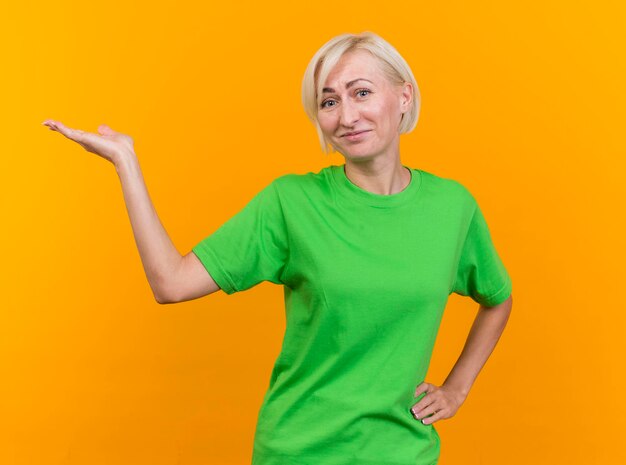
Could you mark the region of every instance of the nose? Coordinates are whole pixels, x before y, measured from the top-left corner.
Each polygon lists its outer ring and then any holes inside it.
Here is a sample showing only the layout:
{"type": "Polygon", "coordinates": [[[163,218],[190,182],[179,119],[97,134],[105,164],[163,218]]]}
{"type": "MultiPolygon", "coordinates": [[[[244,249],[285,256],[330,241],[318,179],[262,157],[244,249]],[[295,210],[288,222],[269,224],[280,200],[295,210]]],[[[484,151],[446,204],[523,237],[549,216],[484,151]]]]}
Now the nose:
{"type": "Polygon", "coordinates": [[[359,119],[359,112],[357,106],[348,99],[341,102],[339,119],[340,124],[345,126],[352,127],[359,119]]]}

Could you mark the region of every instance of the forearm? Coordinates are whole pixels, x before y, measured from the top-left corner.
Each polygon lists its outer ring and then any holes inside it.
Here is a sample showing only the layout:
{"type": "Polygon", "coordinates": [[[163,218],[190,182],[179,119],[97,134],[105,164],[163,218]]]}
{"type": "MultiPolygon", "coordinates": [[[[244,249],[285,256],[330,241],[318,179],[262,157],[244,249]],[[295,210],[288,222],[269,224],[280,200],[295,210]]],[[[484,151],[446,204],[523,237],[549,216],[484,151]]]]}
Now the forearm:
{"type": "Polygon", "coordinates": [[[467,340],[460,356],[443,384],[457,391],[465,397],[469,392],[476,378],[494,349],[508,321],[512,305],[512,297],[496,307],[487,307],[481,306],[469,333],[467,340]]]}
{"type": "Polygon", "coordinates": [[[182,257],[170,239],[155,210],[146,187],[137,157],[134,153],[128,153],[116,159],[115,166],[121,183],[126,206],[136,243],[146,275],[156,300],[160,302],[167,297],[167,279],[178,267],[182,257]]]}

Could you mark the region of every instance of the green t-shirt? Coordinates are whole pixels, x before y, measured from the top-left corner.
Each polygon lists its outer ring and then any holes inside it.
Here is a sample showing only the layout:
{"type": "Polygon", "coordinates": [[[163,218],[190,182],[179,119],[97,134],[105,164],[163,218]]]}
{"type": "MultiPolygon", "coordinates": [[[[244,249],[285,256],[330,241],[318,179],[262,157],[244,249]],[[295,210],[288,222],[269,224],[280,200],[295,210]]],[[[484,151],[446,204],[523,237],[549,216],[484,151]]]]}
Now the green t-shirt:
{"type": "Polygon", "coordinates": [[[488,306],[500,304],[511,295],[511,280],[492,242],[487,224],[473,195],[459,182],[410,167],[411,181],[403,191],[390,195],[373,194],[352,183],[345,174],[345,165],[331,165],[316,173],[282,175],[274,180],[250,200],[245,207],[192,249],[221,289],[228,294],[245,290],[265,280],[284,286],[286,329],[281,351],[275,363],[259,413],[253,451],[253,465],[436,465],[440,451],[440,439],[435,427],[415,419],[409,410],[423,395],[414,397],[415,387],[425,379],[440,322],[449,295],[454,292],[488,306]]]}

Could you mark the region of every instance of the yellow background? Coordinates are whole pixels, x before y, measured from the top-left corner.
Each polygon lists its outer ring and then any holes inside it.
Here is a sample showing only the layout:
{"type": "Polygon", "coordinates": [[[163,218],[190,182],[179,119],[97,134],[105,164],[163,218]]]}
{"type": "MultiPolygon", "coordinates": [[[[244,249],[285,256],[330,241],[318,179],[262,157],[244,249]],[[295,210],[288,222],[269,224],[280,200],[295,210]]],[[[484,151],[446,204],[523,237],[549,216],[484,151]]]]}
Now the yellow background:
{"type": "MultiPolygon", "coordinates": [[[[514,306],[507,329],[456,416],[434,423],[442,439],[440,465],[565,464],[626,464],[624,354],[626,348],[624,290],[625,113],[626,9],[623,2],[310,2],[297,7],[287,3],[111,2],[42,1],[4,5],[0,25],[2,56],[2,164],[1,175],[2,255],[0,334],[0,463],[8,465],[43,464],[249,464],[257,415],[282,338],[285,322],[281,287],[266,283],[230,297],[221,292],[190,302],[161,306],[154,301],[136,247],[114,166],[39,123],[50,118],[93,133],[101,122],[132,136],[147,186],[162,223],[182,254],[241,209],[252,196],[278,175],[312,171],[343,162],[341,154],[322,155],[314,129],[300,105],[300,83],[307,63],[318,48],[337,33],[372,30],[391,42],[411,65],[423,96],[421,114],[416,131],[401,138],[402,163],[460,181],[474,193],[487,219],[496,246],[513,279],[514,306]]],[[[478,305],[453,294],[443,320],[427,381],[440,385],[460,353],[478,305]]]]}

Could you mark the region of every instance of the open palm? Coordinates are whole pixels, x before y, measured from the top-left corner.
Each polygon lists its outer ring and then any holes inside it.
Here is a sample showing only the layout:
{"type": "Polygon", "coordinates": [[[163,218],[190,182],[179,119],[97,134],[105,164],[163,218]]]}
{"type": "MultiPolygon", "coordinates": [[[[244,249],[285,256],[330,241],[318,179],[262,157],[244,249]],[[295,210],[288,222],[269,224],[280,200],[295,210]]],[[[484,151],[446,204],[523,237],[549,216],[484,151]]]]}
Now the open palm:
{"type": "Polygon", "coordinates": [[[58,121],[50,120],[46,120],[42,124],[47,126],[52,130],[59,132],[68,138],[76,142],[89,152],[99,155],[111,162],[114,164],[119,156],[126,151],[134,151],[134,142],[132,137],[128,135],[114,131],[108,126],[103,124],[98,127],[98,134],[88,132],[78,129],[74,129],[67,127],[58,121]]]}

